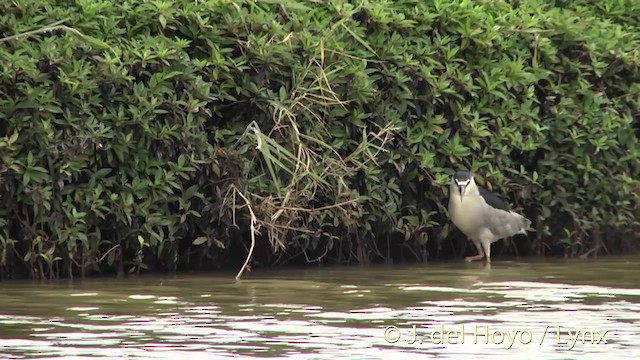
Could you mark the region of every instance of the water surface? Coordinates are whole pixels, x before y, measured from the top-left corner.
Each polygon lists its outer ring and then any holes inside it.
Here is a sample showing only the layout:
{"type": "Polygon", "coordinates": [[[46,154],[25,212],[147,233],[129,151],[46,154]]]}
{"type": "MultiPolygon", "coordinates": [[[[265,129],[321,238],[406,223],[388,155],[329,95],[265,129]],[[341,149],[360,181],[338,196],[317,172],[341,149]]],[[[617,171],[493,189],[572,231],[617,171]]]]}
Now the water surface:
{"type": "Polygon", "coordinates": [[[231,274],[208,274],[159,277],[149,276],[126,279],[93,279],[43,283],[23,282],[0,282],[0,359],[225,359],[229,358],[380,359],[459,359],[472,357],[476,359],[574,359],[614,357],[618,360],[639,358],[640,352],[640,258],[609,258],[595,260],[515,261],[495,261],[489,268],[481,263],[428,264],[372,267],[291,268],[274,271],[256,270],[237,283],[231,274]]]}

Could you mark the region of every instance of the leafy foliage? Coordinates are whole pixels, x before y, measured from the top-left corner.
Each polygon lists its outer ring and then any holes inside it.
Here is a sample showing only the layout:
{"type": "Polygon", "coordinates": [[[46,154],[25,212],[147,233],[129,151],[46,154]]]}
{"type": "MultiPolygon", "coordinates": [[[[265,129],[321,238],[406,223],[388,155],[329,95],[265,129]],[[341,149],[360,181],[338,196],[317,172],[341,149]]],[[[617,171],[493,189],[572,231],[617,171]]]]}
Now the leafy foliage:
{"type": "Polygon", "coordinates": [[[449,230],[445,207],[449,176],[455,168],[465,167],[478,174],[480,183],[511,198],[535,224],[538,231],[529,240],[528,252],[579,254],[626,250],[638,236],[640,76],[640,9],[631,1],[479,1],[362,1],[358,6],[342,0],[325,2],[305,1],[157,0],[128,2],[28,0],[0,3],[0,201],[0,275],[28,274],[34,278],[101,271],[134,271],[237,265],[251,247],[255,263],[281,264],[304,256],[305,261],[363,262],[400,257],[396,249],[449,255],[464,239],[449,230]]]}

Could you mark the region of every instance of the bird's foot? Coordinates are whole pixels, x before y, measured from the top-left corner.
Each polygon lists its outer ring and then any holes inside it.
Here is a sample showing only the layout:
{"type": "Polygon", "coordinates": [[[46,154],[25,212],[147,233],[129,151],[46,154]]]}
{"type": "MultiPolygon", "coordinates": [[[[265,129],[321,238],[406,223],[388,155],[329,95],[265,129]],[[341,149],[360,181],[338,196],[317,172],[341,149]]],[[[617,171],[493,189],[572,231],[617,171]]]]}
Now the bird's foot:
{"type": "Polygon", "coordinates": [[[465,262],[470,262],[484,258],[484,254],[480,254],[473,256],[465,257],[465,262]]]}

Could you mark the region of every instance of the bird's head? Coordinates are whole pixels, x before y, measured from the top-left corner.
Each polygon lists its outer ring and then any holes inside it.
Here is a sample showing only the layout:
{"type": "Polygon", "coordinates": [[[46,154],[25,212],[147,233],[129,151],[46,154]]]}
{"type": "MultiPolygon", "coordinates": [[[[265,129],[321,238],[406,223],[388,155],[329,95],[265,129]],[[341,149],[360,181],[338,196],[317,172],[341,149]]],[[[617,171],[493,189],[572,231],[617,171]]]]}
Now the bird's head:
{"type": "Polygon", "coordinates": [[[473,176],[470,172],[466,171],[458,171],[452,176],[451,186],[451,190],[460,194],[461,202],[465,195],[470,193],[470,191],[476,190],[476,186],[475,181],[473,176]]]}

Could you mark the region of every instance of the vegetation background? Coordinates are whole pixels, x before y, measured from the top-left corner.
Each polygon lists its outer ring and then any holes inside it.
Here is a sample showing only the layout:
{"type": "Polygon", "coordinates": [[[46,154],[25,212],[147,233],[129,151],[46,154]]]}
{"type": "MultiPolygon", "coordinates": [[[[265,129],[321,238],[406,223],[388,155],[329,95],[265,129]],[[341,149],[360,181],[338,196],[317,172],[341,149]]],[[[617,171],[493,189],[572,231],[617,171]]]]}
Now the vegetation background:
{"type": "Polygon", "coordinates": [[[453,258],[473,249],[448,222],[446,208],[449,177],[456,168],[471,169],[482,185],[497,191],[532,220],[537,231],[504,246],[504,254],[585,256],[637,250],[640,234],[638,201],[640,194],[640,9],[633,0],[521,1],[471,0],[329,1],[133,0],[118,2],[99,0],[27,0],[0,2],[0,278],[49,277],[115,273],[314,263],[359,263],[453,258]]]}

